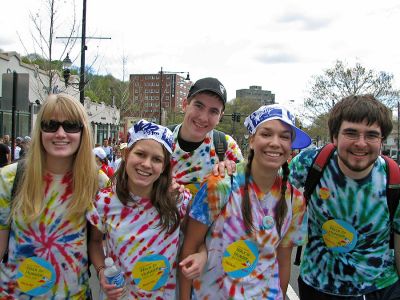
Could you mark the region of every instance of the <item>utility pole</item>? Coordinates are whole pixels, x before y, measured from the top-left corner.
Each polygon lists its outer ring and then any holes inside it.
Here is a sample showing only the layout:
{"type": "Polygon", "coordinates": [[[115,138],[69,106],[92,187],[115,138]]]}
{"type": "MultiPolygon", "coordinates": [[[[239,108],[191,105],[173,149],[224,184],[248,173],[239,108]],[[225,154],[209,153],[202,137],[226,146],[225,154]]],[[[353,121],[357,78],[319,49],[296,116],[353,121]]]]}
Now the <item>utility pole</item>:
{"type": "Polygon", "coordinates": [[[79,86],[80,98],[80,102],[83,106],[84,102],[84,90],[86,82],[85,81],[85,52],[87,49],[86,43],[86,39],[111,39],[111,37],[86,37],[86,12],[87,0],[83,0],[82,21],[82,32],[81,36],[73,37],[56,37],[56,39],[71,39],[69,38],[81,39],[81,55],[80,76],[79,86]]]}
{"type": "Polygon", "coordinates": [[[84,104],[84,96],[85,76],[85,51],[87,50],[86,43],[86,6],[87,0],[83,0],[83,6],[82,21],[82,25],[81,46],[81,56],[80,77],[79,85],[80,97],[80,102],[83,106],[84,104]]]}

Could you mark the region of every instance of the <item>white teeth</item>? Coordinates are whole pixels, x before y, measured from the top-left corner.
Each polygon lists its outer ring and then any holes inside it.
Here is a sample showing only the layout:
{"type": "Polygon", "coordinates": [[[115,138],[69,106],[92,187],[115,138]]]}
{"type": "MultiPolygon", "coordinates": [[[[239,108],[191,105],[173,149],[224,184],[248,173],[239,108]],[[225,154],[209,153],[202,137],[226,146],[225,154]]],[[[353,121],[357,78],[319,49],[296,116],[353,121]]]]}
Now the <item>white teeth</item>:
{"type": "Polygon", "coordinates": [[[279,157],[281,155],[278,153],[267,153],[267,155],[275,157],[279,157]]]}
{"type": "Polygon", "coordinates": [[[203,126],[195,122],[193,123],[198,127],[202,128],[206,128],[208,126],[203,126]]]}
{"type": "Polygon", "coordinates": [[[53,142],[53,144],[58,145],[66,145],[69,143],[67,142],[53,142]]]}
{"type": "Polygon", "coordinates": [[[140,170],[136,170],[138,174],[145,176],[149,176],[152,174],[145,172],[144,172],[140,170]]]}

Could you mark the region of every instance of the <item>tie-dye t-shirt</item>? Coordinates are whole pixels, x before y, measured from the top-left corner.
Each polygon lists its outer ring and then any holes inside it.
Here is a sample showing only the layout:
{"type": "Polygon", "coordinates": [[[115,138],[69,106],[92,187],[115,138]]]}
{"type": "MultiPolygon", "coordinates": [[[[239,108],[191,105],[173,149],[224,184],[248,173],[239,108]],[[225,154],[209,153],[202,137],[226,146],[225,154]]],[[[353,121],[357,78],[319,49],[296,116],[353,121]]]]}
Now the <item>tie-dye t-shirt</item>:
{"type": "MultiPolygon", "coordinates": [[[[8,295],[13,299],[86,299],[89,290],[86,219],[84,214],[78,218],[67,218],[66,213],[72,197],[72,172],[61,175],[47,173],[44,178],[45,182],[45,209],[37,221],[26,224],[22,218],[14,219],[9,223],[11,191],[16,172],[17,164],[12,164],[1,169],[0,180],[0,230],[10,230],[8,264],[0,263],[0,299],[8,295]],[[24,292],[37,296],[33,297],[28,295],[24,292]]],[[[99,183],[101,187],[105,187],[108,179],[103,173],[99,171],[99,183]]]]}
{"type": "Polygon", "coordinates": [[[241,208],[245,182],[244,162],[237,165],[237,171],[232,177],[226,176],[225,178],[210,176],[202,186],[194,200],[190,212],[190,217],[210,227],[206,239],[206,244],[208,252],[208,262],[203,273],[200,278],[193,281],[194,291],[197,299],[284,299],[280,286],[276,252],[278,247],[290,247],[303,244],[305,240],[306,222],[304,218],[305,210],[305,202],[301,193],[295,188],[291,194],[291,187],[287,183],[287,189],[285,194],[288,212],[282,225],[280,239],[275,223],[275,208],[280,198],[281,176],[277,178],[269,193],[263,194],[251,178],[248,188],[254,228],[252,233],[247,232],[245,228],[241,208]]]}
{"type": "MultiPolygon", "coordinates": [[[[305,283],[323,292],[330,294],[356,296],[389,286],[398,280],[393,253],[389,248],[390,226],[389,215],[386,199],[386,178],[385,163],[382,157],[377,159],[371,172],[366,178],[359,180],[354,180],[344,175],[339,169],[336,151],[324,170],[323,175],[308,203],[308,226],[309,241],[305,249],[301,265],[300,274],[305,283]]],[[[309,150],[300,153],[292,159],[290,166],[290,180],[295,186],[299,187],[304,185],[308,172],[318,150],[309,150]]],[[[394,216],[394,227],[397,232],[400,228],[399,207],[394,216]]]]}
{"type": "MultiPolygon", "coordinates": [[[[178,135],[181,125],[178,125],[174,130],[174,142],[173,153],[171,157],[172,171],[173,176],[178,183],[182,184],[192,192],[192,195],[195,195],[204,179],[212,170],[213,166],[219,161],[213,142],[213,131],[209,132],[201,145],[195,150],[191,152],[187,152],[180,148],[178,140],[178,135]]],[[[228,135],[225,135],[227,143],[227,151],[226,149],[224,160],[232,160],[236,162],[242,161],[243,157],[239,147],[234,139],[228,135]]]]}
{"type": "MultiPolygon", "coordinates": [[[[131,201],[126,205],[122,204],[112,187],[100,191],[96,198],[94,210],[88,213],[88,220],[102,232],[106,234],[106,241],[108,256],[112,257],[119,268],[124,272],[128,288],[128,299],[175,299],[176,286],[177,258],[179,243],[179,227],[170,234],[159,228],[160,215],[152,204],[150,199],[131,195],[131,201]]],[[[177,203],[181,218],[185,216],[188,203],[192,195],[186,191],[180,195],[177,203]]]]}

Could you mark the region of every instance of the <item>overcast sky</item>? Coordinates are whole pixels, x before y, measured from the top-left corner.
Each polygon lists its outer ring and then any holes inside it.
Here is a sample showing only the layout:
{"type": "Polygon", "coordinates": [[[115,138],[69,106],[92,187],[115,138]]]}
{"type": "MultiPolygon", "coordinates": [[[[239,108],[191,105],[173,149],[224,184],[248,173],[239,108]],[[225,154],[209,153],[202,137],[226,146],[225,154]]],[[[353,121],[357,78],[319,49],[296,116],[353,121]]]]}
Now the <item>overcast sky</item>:
{"type": "MultiPolygon", "coordinates": [[[[111,37],[111,40],[91,40],[87,42],[86,63],[91,64],[97,55],[93,68],[101,74],[110,74],[122,80],[122,56],[127,56],[127,74],[138,73],[158,73],[161,67],[166,71],[189,71],[193,81],[206,76],[218,77],[226,87],[229,99],[235,98],[235,90],[257,85],[276,94],[276,101],[287,104],[291,100],[300,105],[306,95],[313,75],[318,75],[334,65],[335,60],[340,59],[352,65],[357,61],[369,68],[395,74],[395,87],[399,89],[400,77],[400,0],[373,0],[355,1],[347,0],[325,1],[317,0],[287,1],[251,0],[247,1],[225,0],[144,0],[116,0],[112,1],[98,0],[87,0],[87,36],[111,37]]],[[[7,51],[16,51],[25,56],[26,52],[18,36],[20,36],[27,51],[34,52],[31,35],[32,24],[29,20],[29,12],[46,16],[44,4],[48,0],[15,0],[2,1],[0,23],[0,49],[7,51]]],[[[58,3],[57,36],[68,35],[68,24],[73,15],[70,4],[71,0],[65,0],[58,3]]],[[[75,65],[79,67],[80,40],[71,54],[75,65]]],[[[55,57],[62,52],[62,40],[55,40],[55,57]]],[[[82,1],[76,0],[77,18],[81,21],[82,1]]]]}

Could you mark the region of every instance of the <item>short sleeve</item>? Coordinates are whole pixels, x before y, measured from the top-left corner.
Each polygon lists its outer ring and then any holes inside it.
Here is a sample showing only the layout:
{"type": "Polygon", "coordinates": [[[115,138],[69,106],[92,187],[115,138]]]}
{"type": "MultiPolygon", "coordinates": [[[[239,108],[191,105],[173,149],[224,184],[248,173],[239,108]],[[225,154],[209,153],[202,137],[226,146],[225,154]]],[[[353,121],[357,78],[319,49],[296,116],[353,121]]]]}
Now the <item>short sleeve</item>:
{"type": "Polygon", "coordinates": [[[225,135],[225,136],[227,143],[227,150],[225,153],[225,159],[234,161],[237,163],[243,161],[243,156],[241,151],[240,148],[237,143],[231,136],[227,135],[225,135]]]}
{"type": "Polygon", "coordinates": [[[214,222],[229,199],[231,188],[231,177],[229,176],[222,177],[220,176],[209,175],[206,179],[198,192],[195,197],[189,216],[198,221],[206,225],[210,226],[214,222]]]}
{"type": "Polygon", "coordinates": [[[7,165],[0,169],[0,230],[5,230],[9,229],[9,218],[11,211],[11,192],[16,173],[17,163],[13,163],[15,164],[7,165]]]}
{"type": "Polygon", "coordinates": [[[290,172],[289,176],[289,180],[292,185],[299,189],[300,188],[304,187],[305,182],[307,178],[309,170],[310,169],[314,159],[317,154],[317,150],[306,150],[301,152],[294,157],[291,161],[289,165],[290,172]]]}
{"type": "Polygon", "coordinates": [[[186,216],[187,210],[189,203],[192,198],[192,195],[188,189],[185,189],[183,193],[179,194],[178,199],[177,206],[181,219],[182,219],[186,216]]]}
{"type": "Polygon", "coordinates": [[[305,200],[303,194],[299,191],[293,187],[292,213],[292,217],[291,222],[287,231],[281,242],[280,242],[279,246],[284,247],[288,247],[299,246],[305,244],[307,239],[307,222],[306,205],[305,200]]]}
{"type": "Polygon", "coordinates": [[[103,220],[102,216],[104,216],[104,195],[106,194],[106,190],[111,189],[109,188],[105,189],[103,189],[99,191],[96,195],[95,200],[91,205],[86,214],[86,217],[90,224],[97,228],[97,229],[103,233],[106,231],[105,228],[104,220],[103,220]]]}
{"type": "Polygon", "coordinates": [[[397,199],[397,206],[393,219],[393,229],[395,233],[400,235],[400,210],[399,199],[397,199]]]}
{"type": "Polygon", "coordinates": [[[209,208],[207,198],[207,192],[208,186],[207,182],[205,182],[197,193],[191,206],[189,216],[194,219],[205,225],[210,226],[211,224],[209,217],[209,208]]]}

